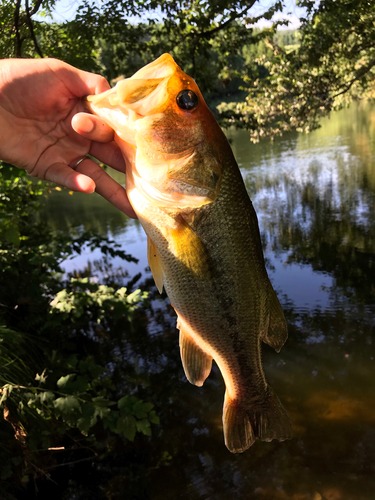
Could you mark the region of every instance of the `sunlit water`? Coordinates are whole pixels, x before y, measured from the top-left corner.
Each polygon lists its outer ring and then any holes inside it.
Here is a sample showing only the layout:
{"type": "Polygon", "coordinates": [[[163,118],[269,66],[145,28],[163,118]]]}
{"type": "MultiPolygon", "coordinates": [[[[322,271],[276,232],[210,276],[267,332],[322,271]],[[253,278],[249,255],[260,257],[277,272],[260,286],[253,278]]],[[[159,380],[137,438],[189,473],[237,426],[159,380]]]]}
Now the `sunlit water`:
{"type": "MultiPolygon", "coordinates": [[[[257,443],[242,455],[232,456],[223,445],[221,412],[224,390],[219,372],[215,370],[201,390],[186,383],[178,357],[178,334],[172,329],[172,337],[160,335],[157,346],[163,354],[151,361],[144,353],[144,370],[149,370],[160,393],[161,434],[151,442],[158,454],[164,453],[164,461],[148,471],[144,489],[135,498],[170,499],[220,499],[371,500],[375,498],[375,153],[375,104],[353,105],[324,121],[320,129],[309,135],[291,134],[274,142],[249,143],[247,132],[229,131],[228,135],[258,216],[269,275],[283,306],[289,327],[289,339],[279,355],[265,346],[263,351],[266,375],[290,413],[295,437],[289,442],[257,443]]],[[[133,275],[139,271],[147,278],[146,238],[138,222],[132,221],[95,195],[90,196],[60,192],[50,197],[44,215],[56,229],[71,231],[91,228],[111,236],[125,250],[139,259],[138,265],[115,261],[114,266],[121,265],[133,275]]],[[[64,263],[66,271],[81,269],[90,261],[101,258],[99,252],[83,251],[81,255],[64,263]]],[[[156,348],[150,339],[150,356],[155,356],[156,348]]]]}

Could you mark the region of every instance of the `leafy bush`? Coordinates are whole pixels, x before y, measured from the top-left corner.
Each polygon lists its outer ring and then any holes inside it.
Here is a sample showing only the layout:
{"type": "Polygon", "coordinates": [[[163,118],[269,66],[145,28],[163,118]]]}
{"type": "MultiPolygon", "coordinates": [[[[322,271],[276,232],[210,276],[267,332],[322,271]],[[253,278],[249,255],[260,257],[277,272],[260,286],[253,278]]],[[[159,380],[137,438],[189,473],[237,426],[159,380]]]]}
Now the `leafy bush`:
{"type": "Polygon", "coordinates": [[[81,251],[82,247],[100,248],[104,256],[120,257],[126,261],[135,260],[106,237],[85,233],[70,237],[51,231],[45,223],[36,221],[35,215],[49,187],[29,180],[14,167],[2,164],[0,170],[0,403],[4,419],[0,427],[0,449],[1,479],[4,491],[9,494],[38,478],[50,478],[51,471],[67,462],[55,451],[67,449],[67,442],[75,442],[75,451],[91,448],[90,459],[98,458],[115,436],[125,441],[133,441],[138,434],[151,437],[151,425],[160,423],[153,404],[139,396],[140,387],[126,381],[114,361],[118,355],[118,347],[127,333],[142,329],[142,334],[147,335],[147,321],[139,318],[146,315],[147,293],[138,289],[131,292],[124,284],[122,276],[111,276],[111,285],[98,283],[89,276],[82,277],[79,272],[69,278],[64,276],[61,266],[63,260],[81,251]]]}

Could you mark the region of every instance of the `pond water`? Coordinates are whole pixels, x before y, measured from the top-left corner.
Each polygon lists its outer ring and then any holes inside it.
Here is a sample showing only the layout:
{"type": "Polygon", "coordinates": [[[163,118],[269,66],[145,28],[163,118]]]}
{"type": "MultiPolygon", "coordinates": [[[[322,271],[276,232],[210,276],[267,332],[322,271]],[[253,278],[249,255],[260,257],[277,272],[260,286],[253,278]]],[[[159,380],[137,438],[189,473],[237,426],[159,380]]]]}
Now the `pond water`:
{"type": "MultiPolygon", "coordinates": [[[[148,373],[150,383],[158,395],[160,428],[148,442],[136,443],[138,460],[143,460],[142,475],[134,473],[133,482],[116,477],[111,498],[189,499],[370,500],[375,499],[375,103],[362,103],[336,113],[322,122],[322,127],[309,135],[290,134],[271,143],[267,141],[252,145],[246,132],[229,130],[228,135],[258,216],[268,272],[286,315],[289,328],[289,340],[278,355],[264,345],[263,353],[266,376],[289,412],[294,430],[294,439],[284,442],[257,442],[242,455],[230,455],[223,443],[221,417],[224,389],[220,373],[215,368],[203,388],[192,387],[184,377],[178,351],[178,334],[174,327],[174,318],[150,329],[148,340],[139,339],[140,347],[133,347],[142,360],[139,371],[148,373]]],[[[140,271],[143,279],[147,279],[146,238],[138,222],[129,219],[98,197],[56,191],[48,200],[44,216],[56,229],[67,231],[94,229],[113,238],[128,252],[139,259],[138,265],[114,261],[113,266],[124,266],[132,276],[140,271]]],[[[81,268],[101,255],[83,250],[82,254],[64,264],[66,271],[81,268]]],[[[136,467],[133,453],[126,467],[132,470],[136,467]]]]}

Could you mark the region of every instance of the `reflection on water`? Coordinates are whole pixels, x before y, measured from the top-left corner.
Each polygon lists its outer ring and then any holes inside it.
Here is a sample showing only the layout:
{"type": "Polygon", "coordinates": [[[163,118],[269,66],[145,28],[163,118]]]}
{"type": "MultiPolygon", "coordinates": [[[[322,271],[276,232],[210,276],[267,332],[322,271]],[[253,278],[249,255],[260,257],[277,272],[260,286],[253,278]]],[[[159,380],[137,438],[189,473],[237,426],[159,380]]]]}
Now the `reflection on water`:
{"type": "MultiPolygon", "coordinates": [[[[257,443],[243,455],[230,455],[223,443],[221,418],[224,389],[219,372],[215,370],[201,389],[186,383],[179,358],[178,339],[173,316],[159,315],[160,305],[154,307],[152,326],[147,337],[136,336],[124,340],[128,346],[120,364],[126,378],[135,373],[146,394],[153,394],[162,425],[151,439],[141,438],[115,457],[111,478],[107,484],[113,498],[189,499],[342,500],[350,499],[373,500],[375,492],[375,128],[375,104],[360,104],[335,114],[323,122],[322,128],[308,136],[292,134],[271,143],[250,144],[246,132],[230,131],[228,135],[258,215],[268,270],[285,312],[289,327],[289,339],[279,355],[264,345],[265,374],[290,413],[295,436],[288,442],[257,443]]],[[[48,201],[48,217],[56,229],[93,228],[112,236],[139,259],[141,272],[147,266],[145,238],[136,222],[131,221],[97,197],[56,192],[48,201]]],[[[67,270],[83,266],[85,260],[96,256],[86,255],[66,265],[67,270]]]]}

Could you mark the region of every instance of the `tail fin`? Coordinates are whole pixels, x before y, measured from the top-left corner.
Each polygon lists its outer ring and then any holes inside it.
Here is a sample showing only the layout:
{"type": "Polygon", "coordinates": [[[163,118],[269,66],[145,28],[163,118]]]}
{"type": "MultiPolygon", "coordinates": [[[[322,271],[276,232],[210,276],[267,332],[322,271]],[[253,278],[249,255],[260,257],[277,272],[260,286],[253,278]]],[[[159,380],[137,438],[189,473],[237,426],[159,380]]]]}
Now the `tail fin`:
{"type": "Polygon", "coordinates": [[[253,406],[249,406],[245,401],[230,400],[226,392],[223,413],[224,437],[226,445],[230,452],[235,453],[242,453],[252,445],[257,438],[266,441],[270,441],[274,439],[281,441],[292,438],[292,429],[290,421],[286,411],[272,388],[268,386],[267,392],[262,401],[253,402],[253,406]]]}

